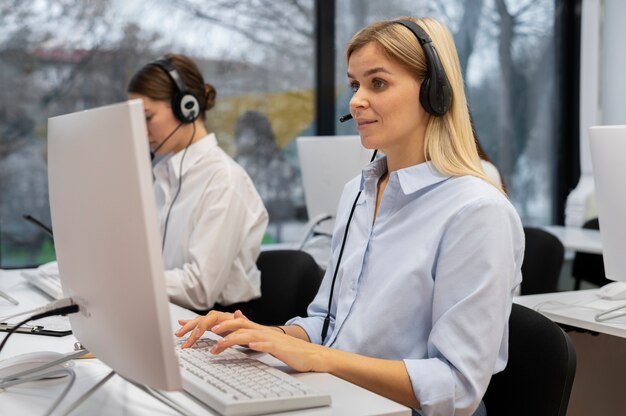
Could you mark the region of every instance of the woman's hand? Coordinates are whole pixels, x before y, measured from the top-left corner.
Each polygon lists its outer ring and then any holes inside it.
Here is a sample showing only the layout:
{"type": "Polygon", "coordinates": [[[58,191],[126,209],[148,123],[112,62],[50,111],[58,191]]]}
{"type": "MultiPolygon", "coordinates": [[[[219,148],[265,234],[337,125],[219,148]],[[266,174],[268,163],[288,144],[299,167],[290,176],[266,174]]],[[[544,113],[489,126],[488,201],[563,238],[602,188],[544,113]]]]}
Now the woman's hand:
{"type": "Polygon", "coordinates": [[[275,327],[246,323],[243,319],[224,320],[212,327],[210,331],[223,336],[211,350],[212,354],[219,354],[227,348],[237,345],[245,345],[252,350],[269,353],[297,371],[304,372],[314,371],[319,372],[326,372],[324,355],[329,349],[293,336],[284,334],[275,327]]]}
{"type": "Polygon", "coordinates": [[[199,316],[191,320],[187,320],[181,319],[177,321],[182,326],[175,334],[176,336],[181,337],[190,332],[191,333],[186,341],[181,347],[184,348],[190,348],[206,331],[219,324],[226,321],[236,321],[239,323],[239,327],[264,327],[248,320],[241,311],[238,310],[234,313],[230,313],[215,311],[214,310],[209,312],[206,316],[199,316]]]}

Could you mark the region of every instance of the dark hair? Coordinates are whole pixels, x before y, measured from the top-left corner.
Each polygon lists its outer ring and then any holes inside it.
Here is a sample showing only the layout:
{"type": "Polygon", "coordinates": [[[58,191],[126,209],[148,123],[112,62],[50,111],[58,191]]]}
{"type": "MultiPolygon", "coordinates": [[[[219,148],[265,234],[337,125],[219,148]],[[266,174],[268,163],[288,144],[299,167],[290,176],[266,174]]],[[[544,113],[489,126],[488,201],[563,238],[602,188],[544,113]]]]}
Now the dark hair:
{"type": "MultiPolygon", "coordinates": [[[[127,92],[144,95],[153,100],[170,102],[177,91],[176,85],[172,81],[167,73],[158,65],[152,62],[143,66],[131,79],[128,85],[127,92]]],[[[204,113],[214,107],[216,98],[216,90],[212,85],[205,83],[202,75],[196,63],[190,58],[181,54],[168,54],[161,58],[166,60],[174,67],[185,84],[188,90],[197,97],[200,105],[200,111],[202,119],[206,118],[204,113]]]]}

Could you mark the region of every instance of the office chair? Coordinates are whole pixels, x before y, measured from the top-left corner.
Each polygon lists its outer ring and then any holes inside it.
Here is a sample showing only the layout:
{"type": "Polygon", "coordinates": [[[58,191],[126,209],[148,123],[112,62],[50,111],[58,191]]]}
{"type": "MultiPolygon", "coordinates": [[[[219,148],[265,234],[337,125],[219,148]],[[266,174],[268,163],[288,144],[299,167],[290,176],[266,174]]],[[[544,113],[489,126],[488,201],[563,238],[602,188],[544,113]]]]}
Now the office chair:
{"type": "MultiPolygon", "coordinates": [[[[603,286],[611,282],[611,281],[606,278],[603,260],[603,256],[600,254],[595,254],[579,252],[576,252],[572,263],[572,276],[574,279],[574,290],[579,290],[583,280],[598,286],[603,286]]],[[[582,228],[599,230],[599,223],[598,218],[594,218],[585,222],[582,228]]]]}
{"type": "Polygon", "coordinates": [[[521,295],[557,292],[558,282],[564,258],[564,246],[558,238],[549,232],[542,229],[530,227],[524,227],[526,245],[525,250],[524,259],[521,268],[522,274],[521,295]]]}
{"type": "Polygon", "coordinates": [[[323,272],[311,255],[303,251],[297,250],[271,250],[261,252],[257,261],[257,266],[261,272],[261,297],[253,300],[224,307],[217,305],[215,309],[232,312],[238,309],[242,311],[247,318],[257,323],[267,325],[281,325],[291,318],[298,316],[306,316],[307,307],[315,296],[321,283],[323,272]]]}
{"type": "Polygon", "coordinates": [[[538,312],[517,304],[513,304],[509,324],[509,356],[506,368],[501,372],[493,375],[483,399],[489,416],[565,416],[576,370],[576,354],[569,336],[556,324],[538,312]]]}

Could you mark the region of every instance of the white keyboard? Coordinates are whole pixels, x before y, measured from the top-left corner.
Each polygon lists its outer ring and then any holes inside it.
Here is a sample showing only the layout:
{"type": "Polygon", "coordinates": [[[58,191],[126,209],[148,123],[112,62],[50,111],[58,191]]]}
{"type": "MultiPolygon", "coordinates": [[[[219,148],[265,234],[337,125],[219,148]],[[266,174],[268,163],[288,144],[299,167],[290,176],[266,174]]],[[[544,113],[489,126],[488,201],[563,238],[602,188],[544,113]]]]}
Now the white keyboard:
{"type": "Polygon", "coordinates": [[[21,272],[21,274],[24,278],[29,283],[45,293],[55,300],[62,299],[63,295],[59,275],[59,271],[57,262],[51,262],[40,265],[37,269],[26,269],[21,272]]]}
{"type": "Polygon", "coordinates": [[[218,355],[211,354],[209,350],[216,341],[204,338],[197,341],[194,347],[185,349],[177,348],[184,389],[189,393],[223,415],[255,415],[330,405],[331,401],[330,395],[317,393],[298,379],[254,358],[250,357],[240,350],[230,348],[218,355]]]}

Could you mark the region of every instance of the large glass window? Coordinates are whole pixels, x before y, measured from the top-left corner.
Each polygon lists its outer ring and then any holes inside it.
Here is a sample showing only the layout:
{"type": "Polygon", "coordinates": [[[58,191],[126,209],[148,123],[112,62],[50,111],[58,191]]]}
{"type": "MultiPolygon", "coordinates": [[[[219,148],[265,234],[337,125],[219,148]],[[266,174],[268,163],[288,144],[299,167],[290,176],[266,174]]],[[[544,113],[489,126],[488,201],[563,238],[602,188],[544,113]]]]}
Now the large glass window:
{"type": "Polygon", "coordinates": [[[266,238],[269,243],[293,237],[290,224],[303,222],[304,202],[293,140],[297,135],[313,133],[314,113],[314,0],[291,1],[219,0],[156,0],[141,2],[118,0],[85,1],[81,0],[5,0],[0,6],[0,267],[14,267],[40,263],[54,258],[53,245],[45,233],[23,219],[28,213],[50,226],[46,166],[46,127],[48,117],[125,100],[127,81],[139,67],[167,52],[180,52],[190,55],[199,63],[207,81],[216,87],[218,97],[216,107],[207,114],[207,127],[216,133],[221,146],[249,171],[270,213],[270,225],[266,238]]]}
{"type": "MultiPolygon", "coordinates": [[[[560,46],[555,44],[555,2],[526,0],[389,0],[382,2],[359,0],[337,0],[337,28],[336,32],[338,96],[337,116],[347,113],[350,94],[346,81],[345,46],[353,33],[365,25],[377,20],[406,16],[433,16],[447,24],[455,39],[465,79],[467,96],[481,144],[502,175],[512,202],[526,225],[552,224],[556,174],[557,123],[560,116],[557,97],[556,54],[560,46]]],[[[351,125],[337,123],[337,134],[357,134],[351,125]]]]}

